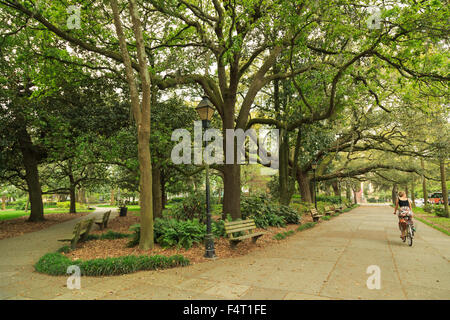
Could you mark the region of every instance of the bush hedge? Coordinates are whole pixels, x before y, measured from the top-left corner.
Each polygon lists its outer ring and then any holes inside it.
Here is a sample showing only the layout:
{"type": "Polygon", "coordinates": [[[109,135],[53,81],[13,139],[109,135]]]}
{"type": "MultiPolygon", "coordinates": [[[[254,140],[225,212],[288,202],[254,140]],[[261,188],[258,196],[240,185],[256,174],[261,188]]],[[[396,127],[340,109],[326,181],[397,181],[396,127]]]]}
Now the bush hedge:
{"type": "Polygon", "coordinates": [[[160,255],[148,256],[143,255],[139,256],[125,256],[113,258],[96,259],[84,261],[78,260],[73,261],[59,252],[48,253],[41,257],[38,262],[34,265],[36,271],[42,273],[53,275],[66,275],[67,268],[72,265],[76,265],[80,267],[81,275],[88,276],[100,276],[125,274],[143,270],[148,270],[163,269],[189,265],[189,260],[181,255],[176,255],[169,257],[160,255]]]}
{"type": "MultiPolygon", "coordinates": [[[[57,202],[56,205],[57,208],[70,209],[70,201],[66,201],[62,202],[57,202]]],[[[80,203],[76,203],[76,209],[79,210],[86,210],[88,209],[87,205],[85,205],[80,203]]]]}
{"type": "Polygon", "coordinates": [[[339,204],[341,199],[342,202],[343,200],[341,197],[337,196],[333,196],[317,195],[317,197],[316,197],[318,202],[325,202],[331,204],[339,204]]]}
{"type": "MultiPolygon", "coordinates": [[[[183,221],[183,220],[156,218],[154,225],[154,241],[165,248],[172,247],[182,247],[186,249],[191,248],[193,244],[202,242],[206,235],[206,225],[197,219],[183,221]]],[[[212,232],[215,237],[221,237],[225,236],[225,232],[224,221],[212,221],[212,232]]],[[[140,224],[136,224],[130,227],[130,230],[133,231],[132,238],[128,244],[129,248],[138,245],[140,237],[140,224]]]]}
{"type": "Polygon", "coordinates": [[[304,224],[303,224],[299,226],[296,230],[298,231],[302,231],[313,227],[318,223],[316,222],[309,222],[304,224]]]}
{"type": "Polygon", "coordinates": [[[300,223],[301,217],[297,211],[287,206],[279,205],[275,203],[271,203],[264,195],[256,195],[250,196],[241,197],[241,211],[243,219],[255,219],[255,225],[259,228],[266,228],[270,226],[284,227],[288,223],[300,223]]]}
{"type": "Polygon", "coordinates": [[[293,230],[288,231],[279,233],[274,236],[273,235],[273,239],[277,240],[281,240],[287,238],[287,237],[292,235],[296,232],[293,230]]]}
{"type": "Polygon", "coordinates": [[[108,240],[116,239],[127,238],[132,237],[132,234],[129,234],[117,232],[110,230],[105,233],[99,235],[97,234],[89,234],[86,240],[99,240],[110,239],[108,240]]]}

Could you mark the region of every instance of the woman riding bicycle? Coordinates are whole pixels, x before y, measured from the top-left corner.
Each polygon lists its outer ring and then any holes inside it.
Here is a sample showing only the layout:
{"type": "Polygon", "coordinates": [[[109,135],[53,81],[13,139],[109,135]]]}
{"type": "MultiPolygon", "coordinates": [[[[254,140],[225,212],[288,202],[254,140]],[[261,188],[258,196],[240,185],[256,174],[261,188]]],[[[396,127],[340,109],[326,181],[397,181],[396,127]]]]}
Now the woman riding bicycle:
{"type": "Polygon", "coordinates": [[[399,228],[401,232],[401,236],[400,237],[404,240],[406,236],[405,233],[406,229],[404,224],[399,220],[401,220],[406,216],[410,216],[411,225],[412,223],[412,209],[410,200],[407,197],[405,192],[401,191],[400,193],[399,191],[399,196],[396,201],[396,206],[394,210],[394,214],[396,214],[398,208],[399,210],[399,215],[398,213],[399,223],[399,228]]]}

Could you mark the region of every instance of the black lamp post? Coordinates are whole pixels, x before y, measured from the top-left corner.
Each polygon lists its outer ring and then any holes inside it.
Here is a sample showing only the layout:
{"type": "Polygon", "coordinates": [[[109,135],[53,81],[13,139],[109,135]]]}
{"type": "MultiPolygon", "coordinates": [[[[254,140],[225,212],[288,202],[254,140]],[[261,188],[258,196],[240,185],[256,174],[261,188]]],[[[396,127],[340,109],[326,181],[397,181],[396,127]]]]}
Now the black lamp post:
{"type": "MultiPolygon", "coordinates": [[[[214,241],[212,233],[211,222],[210,199],[209,171],[209,165],[207,162],[205,166],[206,176],[206,203],[207,225],[207,232],[205,240],[205,258],[214,258],[215,256],[214,241]]],[[[199,104],[196,109],[202,121],[202,125],[203,129],[209,128],[211,119],[214,112],[214,107],[206,95],[199,104]]],[[[207,143],[205,140],[205,148],[207,147],[207,143]]]]}
{"type": "Polygon", "coordinates": [[[316,175],[317,163],[313,163],[311,166],[313,170],[314,179],[313,180],[314,196],[315,208],[317,211],[317,207],[316,192],[316,175]]]}

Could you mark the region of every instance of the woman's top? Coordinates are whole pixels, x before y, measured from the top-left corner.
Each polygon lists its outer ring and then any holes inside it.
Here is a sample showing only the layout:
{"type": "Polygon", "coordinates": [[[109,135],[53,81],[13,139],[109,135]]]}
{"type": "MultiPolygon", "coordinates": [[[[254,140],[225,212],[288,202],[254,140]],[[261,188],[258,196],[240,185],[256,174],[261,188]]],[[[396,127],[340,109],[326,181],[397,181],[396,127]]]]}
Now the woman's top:
{"type": "Polygon", "coordinates": [[[402,215],[406,214],[411,215],[409,204],[410,206],[410,204],[408,199],[404,200],[402,200],[399,198],[398,197],[399,212],[399,216],[402,215]]]}
{"type": "Polygon", "coordinates": [[[408,199],[404,200],[401,200],[399,197],[398,201],[399,207],[408,207],[409,209],[409,201],[408,199]]]}

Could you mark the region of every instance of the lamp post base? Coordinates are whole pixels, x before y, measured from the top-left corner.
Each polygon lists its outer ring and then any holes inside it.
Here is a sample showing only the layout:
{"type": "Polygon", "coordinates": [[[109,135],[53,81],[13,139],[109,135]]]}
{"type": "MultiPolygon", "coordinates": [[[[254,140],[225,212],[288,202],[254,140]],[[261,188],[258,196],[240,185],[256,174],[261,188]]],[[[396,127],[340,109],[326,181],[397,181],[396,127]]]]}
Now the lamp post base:
{"type": "Polygon", "coordinates": [[[214,258],[216,257],[215,252],[213,236],[212,234],[207,234],[205,240],[205,253],[204,257],[207,258],[214,258]]]}

